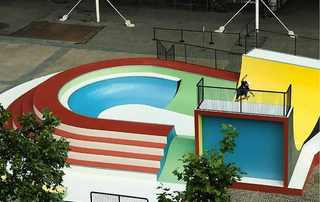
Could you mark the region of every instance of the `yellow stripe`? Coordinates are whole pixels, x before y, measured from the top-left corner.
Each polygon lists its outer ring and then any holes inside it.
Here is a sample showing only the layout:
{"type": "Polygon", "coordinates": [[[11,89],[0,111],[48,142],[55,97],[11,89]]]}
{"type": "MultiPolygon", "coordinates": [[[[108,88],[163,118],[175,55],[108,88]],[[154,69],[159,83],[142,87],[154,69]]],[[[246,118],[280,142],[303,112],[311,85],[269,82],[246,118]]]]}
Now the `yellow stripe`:
{"type": "Polygon", "coordinates": [[[203,153],[203,149],[202,134],[202,116],[200,115],[198,115],[198,130],[199,134],[198,132],[199,136],[199,155],[202,155],[203,153]]]}
{"type": "MultiPolygon", "coordinates": [[[[291,103],[294,108],[294,135],[297,149],[301,149],[303,143],[311,133],[319,116],[319,70],[290,64],[288,64],[243,56],[240,79],[242,79],[245,74],[248,74],[247,80],[251,81],[251,89],[267,90],[272,91],[281,91],[285,92],[290,84],[292,84],[292,98],[291,103]]],[[[260,101],[261,104],[266,102],[260,101]]],[[[259,102],[258,98],[256,98],[259,102]]]]}

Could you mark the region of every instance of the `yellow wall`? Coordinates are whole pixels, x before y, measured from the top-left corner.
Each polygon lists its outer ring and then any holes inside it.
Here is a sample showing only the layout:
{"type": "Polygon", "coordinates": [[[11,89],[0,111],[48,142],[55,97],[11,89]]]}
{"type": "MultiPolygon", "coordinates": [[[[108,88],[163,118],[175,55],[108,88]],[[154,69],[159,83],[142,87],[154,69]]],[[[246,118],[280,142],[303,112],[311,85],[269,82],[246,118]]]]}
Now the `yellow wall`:
{"type": "Polygon", "coordinates": [[[260,90],[279,91],[286,92],[290,84],[292,84],[292,100],[291,104],[294,108],[294,134],[296,146],[299,151],[303,143],[312,131],[319,117],[319,70],[317,69],[310,68],[294,65],[277,62],[261,59],[254,58],[247,56],[243,56],[240,80],[247,74],[249,75],[246,79],[252,82],[250,88],[256,90],[260,90]]]}

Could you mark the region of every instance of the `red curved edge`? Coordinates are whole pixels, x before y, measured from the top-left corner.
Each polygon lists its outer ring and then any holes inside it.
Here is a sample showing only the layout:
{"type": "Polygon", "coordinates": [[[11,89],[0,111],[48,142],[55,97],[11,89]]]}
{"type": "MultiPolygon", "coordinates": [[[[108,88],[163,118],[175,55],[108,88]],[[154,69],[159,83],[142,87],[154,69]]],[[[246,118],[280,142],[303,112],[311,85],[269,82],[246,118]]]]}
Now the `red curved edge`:
{"type": "Polygon", "coordinates": [[[41,111],[46,107],[52,110],[53,114],[59,117],[64,124],[82,128],[114,131],[147,134],[159,136],[165,136],[172,130],[173,126],[169,125],[152,124],[124,121],[100,119],[86,117],[72,112],[62,106],[58,99],[58,95],[59,91],[63,86],[65,84],[71,80],[79,76],[96,70],[127,65],[149,65],[156,66],[188,72],[232,81],[238,81],[239,74],[226,71],[179,62],[149,58],[130,58],[126,59],[118,59],[98,62],[84,65],[64,71],[52,77],[45,82],[39,85],[36,90],[33,98],[34,104],[39,111],[41,111]]]}

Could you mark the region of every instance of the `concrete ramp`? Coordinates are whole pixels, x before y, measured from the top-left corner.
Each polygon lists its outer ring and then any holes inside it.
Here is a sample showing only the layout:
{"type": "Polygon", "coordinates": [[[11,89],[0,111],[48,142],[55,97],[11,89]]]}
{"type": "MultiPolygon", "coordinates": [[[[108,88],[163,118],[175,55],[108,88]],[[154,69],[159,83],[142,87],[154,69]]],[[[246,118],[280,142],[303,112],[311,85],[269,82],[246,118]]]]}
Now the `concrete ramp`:
{"type": "Polygon", "coordinates": [[[314,128],[319,118],[319,73],[320,61],[318,60],[312,59],[259,49],[255,49],[243,56],[241,73],[239,82],[247,73],[248,75],[247,80],[251,81],[251,89],[267,90],[272,91],[286,91],[289,85],[292,84],[292,105],[294,108],[294,116],[293,120],[295,144],[297,149],[300,150],[304,142],[309,136],[314,128]]]}

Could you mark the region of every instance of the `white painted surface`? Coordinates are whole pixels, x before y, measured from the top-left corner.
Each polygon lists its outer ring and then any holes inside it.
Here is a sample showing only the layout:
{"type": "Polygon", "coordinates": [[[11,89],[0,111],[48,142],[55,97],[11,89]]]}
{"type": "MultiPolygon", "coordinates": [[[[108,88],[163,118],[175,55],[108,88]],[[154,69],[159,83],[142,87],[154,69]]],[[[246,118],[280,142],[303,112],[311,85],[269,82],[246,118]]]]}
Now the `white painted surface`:
{"type": "MultiPolygon", "coordinates": [[[[247,56],[260,59],[267,60],[284,63],[295,65],[312,68],[319,69],[320,69],[320,60],[309,58],[298,56],[283,53],[271,51],[270,50],[258,49],[255,48],[244,55],[247,56]]],[[[288,36],[289,39],[295,40],[293,39],[288,36]]]]}
{"type": "Polygon", "coordinates": [[[99,114],[99,118],[118,120],[139,122],[146,123],[153,123],[167,125],[174,125],[177,135],[194,136],[194,117],[171,111],[150,106],[137,104],[126,104],[128,105],[123,105],[110,108],[106,110],[99,114]]]}
{"type": "Polygon", "coordinates": [[[53,73],[55,74],[52,74],[42,77],[32,80],[17,86],[1,94],[0,95],[0,102],[4,108],[6,108],[15,100],[23,94],[30,90],[41,83],[58,73],[53,73]]]}
{"type": "Polygon", "coordinates": [[[283,187],[283,181],[272,180],[262,179],[255,178],[243,177],[240,183],[248,183],[260,185],[266,185],[270,186],[283,187]]]}
{"type": "Polygon", "coordinates": [[[294,170],[293,174],[288,186],[290,188],[298,189],[302,189],[306,180],[309,170],[313,160],[315,154],[317,154],[320,150],[320,133],[318,133],[302,147],[301,152],[295,167],[294,170]]]}
{"type": "MultiPolygon", "coordinates": [[[[162,156],[164,155],[163,150],[164,149],[158,148],[147,147],[137,146],[126,145],[107,143],[99,142],[95,142],[79,140],[68,138],[67,137],[67,141],[70,142],[70,146],[81,147],[81,148],[96,149],[107,150],[111,151],[128,152],[139,154],[145,154],[162,156]]],[[[53,136],[58,139],[61,136],[55,135],[53,136]]]]}
{"type": "Polygon", "coordinates": [[[95,162],[109,163],[114,164],[129,165],[133,166],[137,166],[153,168],[160,168],[160,161],[147,160],[143,159],[128,158],[122,157],[111,156],[92,154],[75,152],[71,151],[68,154],[68,158],[79,160],[95,162]]]}
{"type": "MultiPolygon", "coordinates": [[[[131,72],[127,73],[123,73],[107,75],[104,75],[97,77],[86,80],[69,88],[65,93],[61,95],[59,94],[61,104],[66,108],[70,110],[71,110],[68,104],[68,100],[71,95],[72,94],[79,89],[85,86],[99,81],[117,78],[128,77],[137,77],[141,76],[146,77],[152,77],[165,79],[179,82],[178,81],[182,79],[175,77],[174,77],[167,75],[155,73],[147,72],[131,72]]],[[[60,93],[64,87],[65,89],[65,86],[61,88],[60,93]]],[[[105,71],[103,70],[96,70],[99,71],[105,71]]],[[[91,74],[93,72],[91,72],[87,74],[91,74]]],[[[74,78],[74,80],[76,79],[78,78],[74,78]]],[[[136,65],[131,65],[134,66],[136,65]]]]}
{"type": "MultiPolygon", "coordinates": [[[[160,191],[156,189],[160,184],[160,183],[156,181],[156,174],[141,173],[137,172],[121,171],[93,168],[78,166],[73,166],[70,168],[65,170],[66,175],[64,177],[64,186],[68,188],[68,195],[65,200],[67,201],[86,202],[90,202],[90,192],[92,191],[125,195],[135,196],[140,197],[148,198],[150,202],[156,202],[156,193],[160,193],[160,191]]],[[[164,183],[164,187],[171,188],[171,190],[180,190],[182,191],[185,187],[185,185],[168,183],[164,183]]]]}

